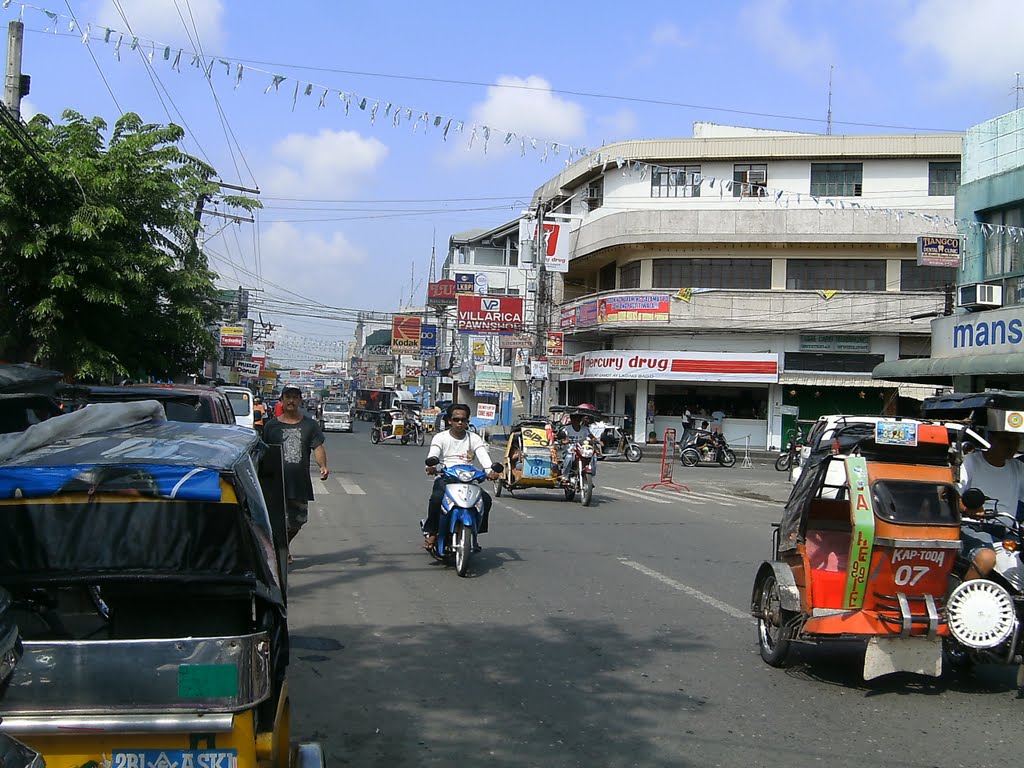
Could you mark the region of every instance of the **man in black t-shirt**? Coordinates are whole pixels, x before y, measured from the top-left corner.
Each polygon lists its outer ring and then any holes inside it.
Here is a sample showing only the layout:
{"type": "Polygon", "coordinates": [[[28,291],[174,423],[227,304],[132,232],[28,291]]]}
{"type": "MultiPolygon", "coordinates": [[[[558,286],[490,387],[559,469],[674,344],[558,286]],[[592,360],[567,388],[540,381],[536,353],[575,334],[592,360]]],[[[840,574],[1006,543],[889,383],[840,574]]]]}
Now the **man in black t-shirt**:
{"type": "Polygon", "coordinates": [[[320,480],[327,480],[329,473],[323,433],[316,421],[306,416],[301,410],[302,396],[301,389],[294,385],[285,385],[281,400],[283,406],[281,415],[268,422],[264,428],[263,439],[267,444],[278,444],[282,446],[284,466],[284,480],[288,522],[288,539],[290,543],[308,519],[308,501],[314,498],[309,469],[309,461],[311,452],[320,469],[320,480]]]}

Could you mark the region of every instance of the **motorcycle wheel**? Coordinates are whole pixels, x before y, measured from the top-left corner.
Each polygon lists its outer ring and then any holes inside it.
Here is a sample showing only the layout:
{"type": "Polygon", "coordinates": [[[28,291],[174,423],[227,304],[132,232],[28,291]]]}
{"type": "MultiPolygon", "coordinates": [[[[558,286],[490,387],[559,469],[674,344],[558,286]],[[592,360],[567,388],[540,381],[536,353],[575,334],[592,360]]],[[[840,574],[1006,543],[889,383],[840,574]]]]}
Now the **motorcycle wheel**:
{"type": "Polygon", "coordinates": [[[570,487],[565,487],[564,489],[565,501],[573,501],[575,494],[575,490],[570,487]]]}
{"type": "Polygon", "coordinates": [[[774,573],[764,579],[758,592],[757,618],[757,632],[760,655],[767,664],[774,667],[783,667],[789,652],[793,629],[787,623],[791,613],[781,608],[781,594],[774,573]]]}
{"type": "Polygon", "coordinates": [[[730,449],[724,449],[720,452],[718,461],[722,467],[732,467],[736,462],[736,457],[735,452],[730,449]]]}
{"type": "Polygon", "coordinates": [[[503,481],[500,477],[493,481],[494,489],[494,493],[496,497],[501,497],[503,490],[503,481]]]}
{"type": "Polygon", "coordinates": [[[626,447],[625,456],[628,462],[634,463],[638,462],[642,459],[643,453],[641,448],[635,444],[631,444],[626,447]]]}
{"type": "Polygon", "coordinates": [[[583,481],[580,498],[581,504],[585,507],[590,506],[592,499],[594,487],[593,481],[589,475],[585,475],[583,481]]]}
{"type": "Polygon", "coordinates": [[[777,471],[788,471],[791,465],[791,456],[787,451],[786,453],[780,454],[776,460],[774,466],[777,471]]]}
{"type": "Polygon", "coordinates": [[[417,432],[417,442],[420,447],[425,446],[425,430],[419,429],[417,432]]]}
{"type": "Polygon", "coordinates": [[[375,444],[379,444],[381,441],[381,435],[380,430],[376,428],[372,428],[370,433],[370,437],[371,443],[375,444]]]}
{"type": "Polygon", "coordinates": [[[700,461],[700,455],[698,451],[692,448],[685,448],[680,455],[680,460],[683,466],[690,467],[698,466],[697,465],[700,461]]]}
{"type": "Polygon", "coordinates": [[[472,533],[471,529],[459,524],[456,528],[454,536],[455,564],[457,575],[464,578],[467,574],[469,561],[472,553],[472,533]]]}

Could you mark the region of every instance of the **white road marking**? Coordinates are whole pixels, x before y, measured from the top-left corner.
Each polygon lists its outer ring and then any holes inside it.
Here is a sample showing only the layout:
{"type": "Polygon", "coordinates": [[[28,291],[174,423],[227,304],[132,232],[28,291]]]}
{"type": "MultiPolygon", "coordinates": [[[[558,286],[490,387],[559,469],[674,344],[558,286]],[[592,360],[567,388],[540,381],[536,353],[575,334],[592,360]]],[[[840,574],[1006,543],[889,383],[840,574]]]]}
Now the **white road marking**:
{"type": "Polygon", "coordinates": [[[348,480],[341,477],[336,478],[343,489],[348,495],[365,495],[364,490],[358,485],[348,480]]]}
{"type": "Polygon", "coordinates": [[[533,516],[526,513],[503,502],[502,502],[496,500],[493,502],[494,506],[499,506],[507,510],[511,511],[517,515],[526,519],[533,519],[533,516]]]}
{"type": "Polygon", "coordinates": [[[313,482],[316,494],[330,495],[330,491],[328,489],[326,485],[319,477],[313,478],[313,482]]]}
{"type": "Polygon", "coordinates": [[[633,491],[605,486],[601,489],[617,494],[626,495],[632,498],[651,503],[664,504],[671,504],[672,502],[666,499],[657,498],[656,496],[639,491],[633,491]]]}
{"type": "Polygon", "coordinates": [[[618,558],[621,563],[660,582],[707,604],[723,612],[732,617],[743,620],[747,620],[751,618],[749,614],[704,593],[634,561],[623,558],[618,558]]]}

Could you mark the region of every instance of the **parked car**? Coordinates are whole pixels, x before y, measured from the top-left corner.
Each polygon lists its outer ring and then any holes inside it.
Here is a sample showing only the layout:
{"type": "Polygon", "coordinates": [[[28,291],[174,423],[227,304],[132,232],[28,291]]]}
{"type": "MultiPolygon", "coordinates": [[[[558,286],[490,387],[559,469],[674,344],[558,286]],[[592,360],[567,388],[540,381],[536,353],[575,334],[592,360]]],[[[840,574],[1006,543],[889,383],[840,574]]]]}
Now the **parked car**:
{"type": "Polygon", "coordinates": [[[217,389],[225,394],[231,406],[237,425],[254,428],[253,394],[248,388],[240,386],[222,386],[217,389]]]}
{"type": "Polygon", "coordinates": [[[144,400],[156,400],[162,404],[168,420],[181,422],[235,424],[236,420],[230,403],[226,395],[215,387],[200,385],[172,384],[167,385],[146,385],[102,386],[76,385],[63,388],[60,395],[75,409],[93,403],[128,402],[144,400]]]}
{"type": "Polygon", "coordinates": [[[353,432],[353,426],[350,411],[350,407],[347,402],[327,400],[323,403],[322,418],[322,427],[324,431],[332,431],[353,432]]]}

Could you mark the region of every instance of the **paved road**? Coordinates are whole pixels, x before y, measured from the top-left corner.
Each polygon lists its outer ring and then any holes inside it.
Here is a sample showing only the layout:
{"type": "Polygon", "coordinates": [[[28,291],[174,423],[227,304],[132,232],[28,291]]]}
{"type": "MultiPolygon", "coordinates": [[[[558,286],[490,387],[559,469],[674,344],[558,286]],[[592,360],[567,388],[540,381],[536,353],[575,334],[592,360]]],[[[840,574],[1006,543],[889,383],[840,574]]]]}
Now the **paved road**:
{"type": "Polygon", "coordinates": [[[601,464],[594,505],[588,509],[544,491],[497,499],[489,532],[466,580],[422,553],[417,525],[431,486],[422,471],[423,447],[371,446],[363,424],[361,433],[328,436],[332,477],[320,489],[307,526],[296,541],[291,578],[293,737],[322,740],[331,766],[784,766],[1003,766],[1015,760],[1024,702],[1015,699],[1014,672],[990,668],[973,678],[932,680],[901,675],[864,684],[860,676],[861,655],[855,647],[801,650],[794,666],[785,670],[768,668],[758,654],[748,606],[754,569],[770,552],[770,532],[788,490],[782,475],[763,463],[751,469],[706,467],[675,473],[691,492],[641,492],[638,487],[656,476],[657,465],[601,464]]]}

